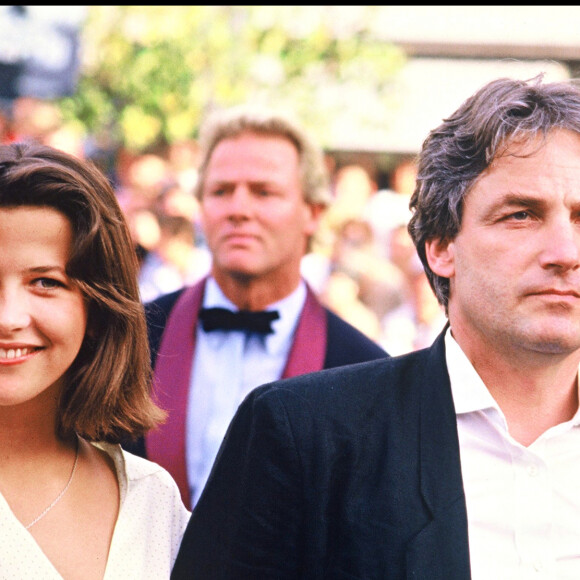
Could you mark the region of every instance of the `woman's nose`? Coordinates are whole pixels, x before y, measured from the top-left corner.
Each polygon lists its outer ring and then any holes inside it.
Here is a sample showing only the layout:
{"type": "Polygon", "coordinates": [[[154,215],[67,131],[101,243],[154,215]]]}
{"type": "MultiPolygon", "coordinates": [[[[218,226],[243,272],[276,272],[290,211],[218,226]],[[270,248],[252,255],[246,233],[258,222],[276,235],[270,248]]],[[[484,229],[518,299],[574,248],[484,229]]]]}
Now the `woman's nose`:
{"type": "Polygon", "coordinates": [[[18,292],[11,290],[0,290],[0,331],[5,332],[12,332],[19,329],[24,328],[30,323],[30,316],[27,299],[18,292]]]}

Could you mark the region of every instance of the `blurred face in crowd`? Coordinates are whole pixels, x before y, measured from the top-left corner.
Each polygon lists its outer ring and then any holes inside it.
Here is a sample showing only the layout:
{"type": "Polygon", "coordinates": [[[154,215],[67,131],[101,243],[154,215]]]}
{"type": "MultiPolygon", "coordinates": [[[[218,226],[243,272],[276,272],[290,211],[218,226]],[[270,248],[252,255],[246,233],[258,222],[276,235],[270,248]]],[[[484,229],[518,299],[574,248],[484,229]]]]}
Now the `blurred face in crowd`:
{"type": "Polygon", "coordinates": [[[300,276],[300,263],[306,249],[307,240],[315,232],[321,210],[305,201],[301,184],[298,152],[293,143],[284,137],[270,136],[246,132],[237,137],[224,139],[215,148],[208,164],[202,192],[201,211],[202,223],[213,258],[213,273],[217,280],[224,276],[244,280],[262,278],[290,290],[297,284],[300,276]]]}
{"type": "Polygon", "coordinates": [[[455,239],[449,241],[433,240],[427,244],[428,260],[434,272],[450,279],[449,318],[454,335],[468,356],[488,356],[493,352],[505,358],[520,353],[570,354],[580,349],[580,135],[566,130],[557,129],[550,132],[544,145],[539,139],[531,143],[508,143],[507,149],[479,178],[465,198],[461,228],[455,239]]]}

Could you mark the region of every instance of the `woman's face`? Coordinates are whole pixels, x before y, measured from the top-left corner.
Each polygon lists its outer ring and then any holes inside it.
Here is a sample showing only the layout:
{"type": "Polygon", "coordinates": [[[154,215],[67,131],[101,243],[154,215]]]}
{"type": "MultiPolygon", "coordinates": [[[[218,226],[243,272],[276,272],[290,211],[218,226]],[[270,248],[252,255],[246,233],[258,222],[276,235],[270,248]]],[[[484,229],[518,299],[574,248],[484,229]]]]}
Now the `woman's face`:
{"type": "Polygon", "coordinates": [[[81,291],[66,274],[66,267],[69,260],[73,236],[70,222],[61,212],[48,207],[21,206],[0,209],[0,409],[29,403],[36,400],[45,401],[47,396],[54,404],[62,387],[62,378],[79,352],[87,327],[87,308],[81,291]]]}

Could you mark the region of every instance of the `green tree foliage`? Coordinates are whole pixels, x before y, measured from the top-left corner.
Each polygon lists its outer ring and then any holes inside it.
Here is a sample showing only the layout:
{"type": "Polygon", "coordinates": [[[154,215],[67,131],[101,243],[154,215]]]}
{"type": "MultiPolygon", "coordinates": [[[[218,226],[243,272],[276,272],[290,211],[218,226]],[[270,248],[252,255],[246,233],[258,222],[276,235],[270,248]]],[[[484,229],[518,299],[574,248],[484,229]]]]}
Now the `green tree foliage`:
{"type": "Polygon", "coordinates": [[[210,109],[249,101],[289,108],[316,131],[317,137],[325,144],[332,139],[333,125],[341,115],[357,115],[357,123],[380,125],[388,122],[389,82],[404,62],[404,56],[399,49],[382,41],[372,29],[374,7],[251,6],[91,6],[82,37],[82,67],[77,93],[59,103],[66,118],[81,120],[89,133],[106,137],[131,149],[143,150],[156,144],[195,137],[201,118],[210,109]]]}

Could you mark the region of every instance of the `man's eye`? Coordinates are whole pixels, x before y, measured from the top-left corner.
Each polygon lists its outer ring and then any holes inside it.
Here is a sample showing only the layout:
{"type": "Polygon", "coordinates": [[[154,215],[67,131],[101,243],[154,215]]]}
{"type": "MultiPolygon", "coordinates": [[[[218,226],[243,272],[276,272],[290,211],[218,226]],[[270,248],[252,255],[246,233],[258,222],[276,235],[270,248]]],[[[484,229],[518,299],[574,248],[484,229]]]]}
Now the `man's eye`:
{"type": "Polygon", "coordinates": [[[530,215],[528,211],[523,210],[515,213],[510,216],[512,218],[516,220],[521,221],[528,219],[530,215]]]}

